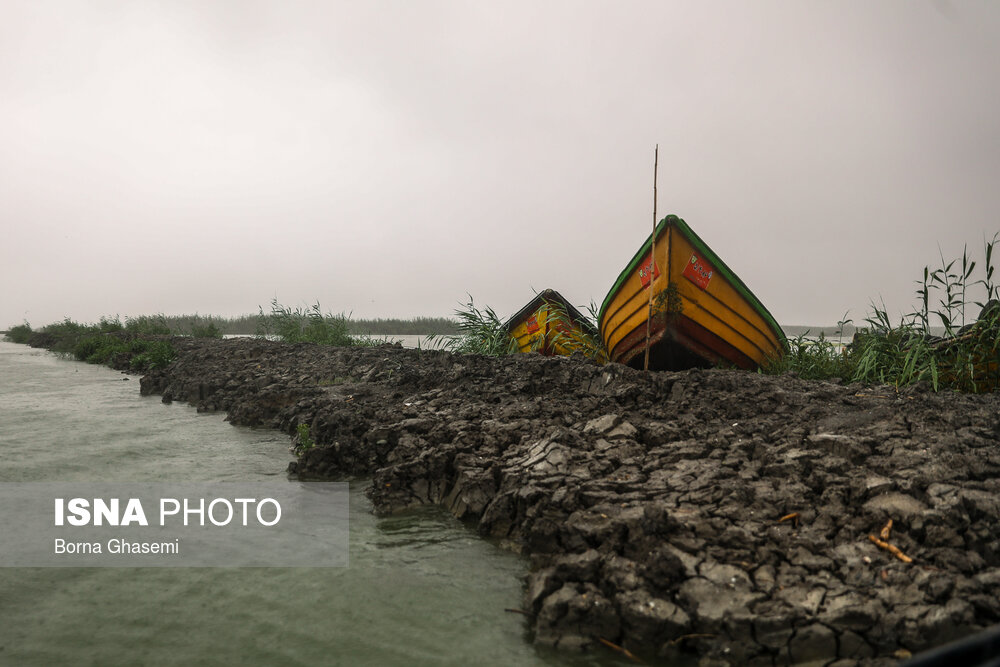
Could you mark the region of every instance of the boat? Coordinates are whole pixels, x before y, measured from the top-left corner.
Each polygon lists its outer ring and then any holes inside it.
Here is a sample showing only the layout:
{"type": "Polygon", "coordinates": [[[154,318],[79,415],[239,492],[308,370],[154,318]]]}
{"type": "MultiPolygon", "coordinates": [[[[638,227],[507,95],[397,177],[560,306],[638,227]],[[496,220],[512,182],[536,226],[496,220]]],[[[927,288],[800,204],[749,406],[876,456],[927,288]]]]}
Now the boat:
{"type": "Polygon", "coordinates": [[[583,315],[558,292],[551,289],[545,289],[537,295],[507,321],[504,326],[511,339],[512,350],[516,352],[539,352],[545,355],[569,355],[576,351],[586,353],[598,336],[598,332],[591,322],[583,315]]]}
{"type": "Polygon", "coordinates": [[[648,238],[619,276],[604,301],[599,313],[600,332],[611,361],[642,369],[646,364],[648,323],[648,368],[654,370],[681,370],[689,368],[719,366],[753,369],[781,356],[785,350],[784,335],[774,318],[738,277],[681,218],[670,214],[657,224],[652,238],[648,238]]]}

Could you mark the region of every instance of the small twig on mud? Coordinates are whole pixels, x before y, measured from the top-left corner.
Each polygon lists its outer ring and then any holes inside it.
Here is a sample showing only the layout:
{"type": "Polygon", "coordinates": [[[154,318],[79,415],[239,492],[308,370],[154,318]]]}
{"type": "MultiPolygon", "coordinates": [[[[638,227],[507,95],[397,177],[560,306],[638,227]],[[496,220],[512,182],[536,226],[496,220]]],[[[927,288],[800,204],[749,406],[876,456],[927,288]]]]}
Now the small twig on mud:
{"type": "Polygon", "coordinates": [[[798,529],[799,519],[800,516],[798,512],[793,512],[782,517],[778,520],[778,524],[787,521],[792,521],[794,527],[798,529]]]}
{"type": "Polygon", "coordinates": [[[712,638],[717,635],[711,634],[687,634],[668,641],[668,645],[675,646],[680,643],[686,639],[703,638],[712,638]]]}
{"type": "Polygon", "coordinates": [[[606,646],[614,650],[623,654],[623,655],[640,664],[645,664],[642,660],[623,647],[620,646],[603,638],[598,637],[599,641],[606,646]]]}
{"type": "Polygon", "coordinates": [[[900,560],[905,563],[912,563],[913,559],[907,556],[898,548],[891,544],[880,539],[871,533],[868,537],[870,541],[879,547],[890,552],[900,560]]]}
{"type": "Polygon", "coordinates": [[[880,536],[882,540],[888,540],[890,536],[890,532],[894,521],[890,518],[880,532],[880,536]]]}
{"type": "Polygon", "coordinates": [[[527,616],[534,616],[537,615],[531,612],[520,609],[510,608],[505,608],[504,610],[505,612],[521,614],[527,616]]]}

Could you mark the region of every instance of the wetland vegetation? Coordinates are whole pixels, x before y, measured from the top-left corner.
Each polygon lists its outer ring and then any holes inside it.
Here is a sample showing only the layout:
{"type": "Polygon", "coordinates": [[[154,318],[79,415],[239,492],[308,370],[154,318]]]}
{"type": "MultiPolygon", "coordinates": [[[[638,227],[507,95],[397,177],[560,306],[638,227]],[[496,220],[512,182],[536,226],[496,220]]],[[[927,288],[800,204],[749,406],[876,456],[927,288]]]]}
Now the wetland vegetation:
{"type": "MultiPolygon", "coordinates": [[[[845,315],[835,328],[813,329],[786,326],[785,355],[765,365],[760,372],[775,375],[790,373],[805,379],[888,384],[899,387],[926,381],[934,390],[947,389],[969,392],[995,391],[1000,385],[1000,287],[995,281],[994,251],[1000,238],[1000,232],[984,244],[981,260],[973,257],[966,247],[961,257],[947,262],[942,255],[938,268],[924,267],[916,289],[917,307],[893,322],[884,303],[872,303],[869,314],[858,324],[845,315]]],[[[470,294],[467,302],[455,310],[454,317],[421,317],[410,319],[352,319],[349,314],[324,312],[318,302],[309,308],[285,306],[274,299],[267,310],[260,306],[258,314],[230,318],[198,315],[166,316],[162,314],[132,317],[104,316],[95,324],[80,324],[68,318],[35,330],[28,322],[9,327],[6,339],[72,355],[84,361],[114,365],[116,357],[131,359],[132,371],[165,366],[173,357],[169,341],[144,340],[152,336],[188,335],[198,338],[220,338],[224,335],[252,335],[290,342],[307,342],[338,346],[378,345],[390,341],[393,335],[424,335],[453,352],[503,356],[517,351],[501,318],[491,306],[478,306],[470,294]]],[[[562,325],[570,318],[563,308],[549,306],[546,324],[561,346],[604,364],[609,357],[600,337],[578,327],[562,325]]],[[[596,308],[592,302],[585,315],[592,330],[597,331],[596,308]]]]}

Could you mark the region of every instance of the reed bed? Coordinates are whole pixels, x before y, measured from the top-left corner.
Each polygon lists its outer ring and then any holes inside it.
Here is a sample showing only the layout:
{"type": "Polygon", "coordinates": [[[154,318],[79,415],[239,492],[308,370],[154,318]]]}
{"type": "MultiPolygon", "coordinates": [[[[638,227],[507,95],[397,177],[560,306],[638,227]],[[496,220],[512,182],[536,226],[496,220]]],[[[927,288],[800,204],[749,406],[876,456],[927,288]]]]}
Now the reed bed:
{"type": "Polygon", "coordinates": [[[429,342],[437,344],[440,348],[454,352],[492,356],[503,356],[517,351],[516,342],[510,337],[506,328],[494,310],[488,306],[481,309],[476,307],[472,296],[468,295],[469,302],[454,311],[457,321],[457,335],[430,334],[427,338],[429,342]]]}
{"type": "MultiPolygon", "coordinates": [[[[1000,238],[999,233],[985,243],[982,264],[971,257],[966,246],[961,257],[947,262],[942,256],[939,268],[924,267],[921,279],[916,282],[917,308],[893,324],[884,303],[875,304],[848,344],[835,343],[821,335],[818,340],[804,335],[786,340],[787,354],[765,365],[763,371],[772,374],[791,372],[809,379],[840,379],[853,382],[888,384],[898,387],[926,381],[935,391],[944,389],[975,393],[998,390],[1000,385],[1000,287],[994,281],[994,251],[1000,238]],[[979,313],[973,321],[969,315],[979,313]]],[[[840,324],[841,329],[854,322],[845,318],[840,324]]]]}
{"type": "MultiPolygon", "coordinates": [[[[760,372],[771,374],[793,373],[803,378],[904,386],[924,381],[936,391],[944,389],[976,393],[1000,389],[1000,286],[995,281],[994,252],[1000,240],[1000,232],[984,243],[982,261],[974,259],[965,246],[961,257],[947,262],[942,255],[938,268],[925,267],[916,285],[917,308],[893,323],[884,303],[872,304],[870,312],[858,326],[845,316],[833,336],[804,334],[785,338],[785,354],[766,363],[760,372]],[[845,340],[844,330],[854,329],[850,342],[845,340]]],[[[505,324],[490,306],[479,308],[470,294],[467,303],[455,310],[455,318],[425,318],[352,321],[349,315],[323,312],[318,302],[309,308],[290,308],[273,299],[267,312],[260,306],[258,315],[230,319],[195,315],[175,316],[103,317],[95,324],[81,324],[68,319],[35,330],[28,322],[8,328],[6,339],[47,348],[96,363],[105,363],[117,355],[130,354],[142,369],[166,365],[173,356],[169,343],[140,350],[139,337],[182,335],[217,338],[236,329],[242,334],[252,320],[254,335],[292,342],[309,342],[327,345],[379,345],[389,339],[357,334],[359,329],[375,329],[385,333],[429,333],[427,340],[453,352],[501,356],[518,351],[505,324]]],[[[547,302],[546,327],[549,345],[606,364],[609,354],[598,332],[596,306],[592,301],[581,321],[558,302],[547,302]]]]}

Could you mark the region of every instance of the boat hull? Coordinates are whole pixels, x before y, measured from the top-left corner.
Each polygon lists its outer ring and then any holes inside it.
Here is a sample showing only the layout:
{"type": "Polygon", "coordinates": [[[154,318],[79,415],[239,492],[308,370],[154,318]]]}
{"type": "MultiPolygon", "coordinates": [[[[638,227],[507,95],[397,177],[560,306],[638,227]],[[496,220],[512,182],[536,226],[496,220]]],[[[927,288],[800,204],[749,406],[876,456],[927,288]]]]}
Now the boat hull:
{"type": "Polygon", "coordinates": [[[612,360],[642,368],[645,364],[648,323],[649,369],[676,370],[693,367],[720,365],[752,369],[784,354],[783,334],[771,315],[730,269],[679,217],[669,216],[658,224],[652,251],[648,239],[620,276],[602,305],[600,316],[600,332],[612,360]],[[650,289],[653,307],[650,318],[650,289]]]}
{"type": "Polygon", "coordinates": [[[596,338],[597,333],[583,315],[575,308],[556,290],[546,289],[508,320],[505,325],[512,342],[512,346],[517,353],[537,352],[547,355],[569,355],[576,351],[584,351],[589,347],[583,340],[588,337],[596,338]]]}

